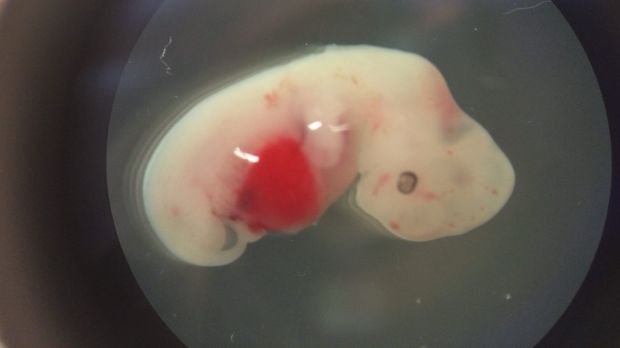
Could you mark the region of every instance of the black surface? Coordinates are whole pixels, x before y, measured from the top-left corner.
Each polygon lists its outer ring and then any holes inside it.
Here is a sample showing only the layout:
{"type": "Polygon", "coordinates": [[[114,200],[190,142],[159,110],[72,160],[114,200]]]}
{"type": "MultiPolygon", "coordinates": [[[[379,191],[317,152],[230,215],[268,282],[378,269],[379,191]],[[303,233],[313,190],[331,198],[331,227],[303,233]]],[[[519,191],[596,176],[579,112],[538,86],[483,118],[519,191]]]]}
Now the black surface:
{"type": "Polygon", "coordinates": [[[2,338],[9,347],[173,347],[182,345],[162,322],[143,296],[128,267],[115,234],[107,200],[105,169],[106,130],[115,88],[123,66],[136,39],[159,3],[152,1],[120,1],[72,0],[46,1],[11,1],[1,22],[0,39],[3,46],[0,57],[0,107],[2,111],[0,180],[3,184],[0,237],[0,327],[2,338]]]}
{"type": "MultiPolygon", "coordinates": [[[[129,269],[115,235],[106,196],[105,159],[106,129],[116,86],[124,64],[140,32],[161,1],[112,1],[78,0],[35,1],[20,0],[11,3],[0,25],[0,121],[0,188],[2,196],[0,213],[0,332],[9,347],[173,347],[182,345],[159,319],[142,294],[129,269]]],[[[616,231],[620,230],[620,195],[618,155],[620,148],[620,5],[615,1],[555,1],[575,30],[590,58],[602,90],[609,116],[614,150],[612,198],[606,229],[591,270],[571,306],[541,343],[540,347],[620,347],[620,238],[616,231]]]]}

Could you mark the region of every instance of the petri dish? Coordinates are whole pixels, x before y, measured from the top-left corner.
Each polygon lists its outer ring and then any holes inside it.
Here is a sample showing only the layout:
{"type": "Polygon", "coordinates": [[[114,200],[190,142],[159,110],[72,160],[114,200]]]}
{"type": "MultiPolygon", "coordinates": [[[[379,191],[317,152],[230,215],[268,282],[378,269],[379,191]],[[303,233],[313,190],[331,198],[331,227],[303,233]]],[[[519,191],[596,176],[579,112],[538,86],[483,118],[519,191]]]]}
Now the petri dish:
{"type": "Polygon", "coordinates": [[[538,342],[564,312],[585,277],[601,237],[610,190],[611,154],[606,115],[597,83],[584,51],[566,21],[551,2],[512,1],[480,2],[459,1],[427,2],[308,1],[247,3],[242,1],[212,2],[165,1],[140,36],[122,73],[110,121],[107,157],[110,202],[122,249],[143,292],[167,326],[188,346],[355,346],[360,347],[531,346],[538,342]],[[231,81],[318,46],[367,44],[413,52],[426,58],[439,68],[459,106],[487,129],[511,161],[517,178],[513,195],[499,214],[486,224],[465,235],[418,243],[380,237],[337,204],[327,211],[318,223],[294,236],[266,238],[252,245],[239,260],[224,267],[198,267],[173,259],[154,234],[144,214],[141,188],[146,162],[166,130],[197,101],[231,81]]]}

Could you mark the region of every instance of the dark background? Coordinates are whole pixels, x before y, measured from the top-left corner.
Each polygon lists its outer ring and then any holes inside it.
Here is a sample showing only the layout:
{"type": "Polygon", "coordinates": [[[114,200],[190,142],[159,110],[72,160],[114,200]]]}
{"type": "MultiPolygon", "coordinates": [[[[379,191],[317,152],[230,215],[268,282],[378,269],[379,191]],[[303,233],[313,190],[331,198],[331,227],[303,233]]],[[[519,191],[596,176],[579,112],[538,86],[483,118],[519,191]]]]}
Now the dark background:
{"type": "MultiPolygon", "coordinates": [[[[182,345],[162,322],[143,296],[128,267],[115,234],[106,195],[105,160],[106,129],[116,86],[126,60],[140,33],[161,1],[37,0],[17,0],[9,3],[0,24],[0,335],[9,347],[174,347],[182,345]]],[[[606,228],[595,260],[585,282],[567,311],[539,345],[543,347],[619,347],[620,342],[620,238],[616,232],[620,229],[620,195],[618,155],[620,139],[620,2],[599,0],[587,1],[555,1],[583,44],[598,78],[608,112],[614,152],[612,198],[606,228]]]]}

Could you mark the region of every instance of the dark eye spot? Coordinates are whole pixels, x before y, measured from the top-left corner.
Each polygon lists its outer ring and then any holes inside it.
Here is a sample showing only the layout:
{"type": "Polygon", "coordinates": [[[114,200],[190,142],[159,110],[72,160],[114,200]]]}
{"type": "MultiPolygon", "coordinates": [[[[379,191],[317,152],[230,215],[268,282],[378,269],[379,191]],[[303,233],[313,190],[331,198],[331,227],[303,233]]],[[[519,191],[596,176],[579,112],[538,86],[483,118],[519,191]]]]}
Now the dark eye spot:
{"type": "Polygon", "coordinates": [[[399,175],[397,183],[397,187],[398,191],[404,194],[409,194],[414,191],[418,181],[417,176],[413,172],[409,171],[405,171],[399,175]]]}

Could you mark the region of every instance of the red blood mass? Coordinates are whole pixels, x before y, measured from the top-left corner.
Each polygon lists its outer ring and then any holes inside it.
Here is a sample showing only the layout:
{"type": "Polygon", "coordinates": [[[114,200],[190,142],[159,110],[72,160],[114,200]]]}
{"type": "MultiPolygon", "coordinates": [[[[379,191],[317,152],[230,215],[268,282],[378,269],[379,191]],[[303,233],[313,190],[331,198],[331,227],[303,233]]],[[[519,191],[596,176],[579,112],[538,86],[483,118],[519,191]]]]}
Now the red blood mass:
{"type": "Polygon", "coordinates": [[[250,228],[254,230],[265,229],[273,231],[285,231],[297,228],[310,223],[316,219],[319,211],[317,188],[316,180],[310,164],[298,141],[289,137],[279,137],[268,142],[254,154],[259,157],[259,161],[251,165],[238,194],[236,206],[239,216],[244,219],[250,228]]]}

